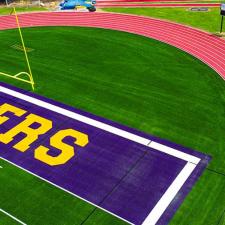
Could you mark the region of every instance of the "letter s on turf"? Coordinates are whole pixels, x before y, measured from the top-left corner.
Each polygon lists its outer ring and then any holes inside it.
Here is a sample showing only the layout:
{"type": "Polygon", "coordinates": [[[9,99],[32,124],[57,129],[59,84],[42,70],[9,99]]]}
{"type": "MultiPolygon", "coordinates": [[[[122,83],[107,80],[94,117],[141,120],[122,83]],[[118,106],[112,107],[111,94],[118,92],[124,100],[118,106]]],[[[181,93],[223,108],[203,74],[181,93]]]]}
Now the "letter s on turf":
{"type": "Polygon", "coordinates": [[[48,154],[49,148],[42,146],[42,145],[38,147],[35,151],[35,158],[51,166],[61,165],[64,164],[71,159],[74,155],[74,148],[71,146],[63,142],[63,139],[67,137],[72,137],[76,139],[74,143],[79,146],[83,147],[87,145],[89,141],[87,135],[78,131],[71,129],[65,129],[67,130],[63,130],[59,131],[54,135],[50,138],[50,145],[55,148],[62,151],[61,152],[58,156],[52,156],[48,154]]]}

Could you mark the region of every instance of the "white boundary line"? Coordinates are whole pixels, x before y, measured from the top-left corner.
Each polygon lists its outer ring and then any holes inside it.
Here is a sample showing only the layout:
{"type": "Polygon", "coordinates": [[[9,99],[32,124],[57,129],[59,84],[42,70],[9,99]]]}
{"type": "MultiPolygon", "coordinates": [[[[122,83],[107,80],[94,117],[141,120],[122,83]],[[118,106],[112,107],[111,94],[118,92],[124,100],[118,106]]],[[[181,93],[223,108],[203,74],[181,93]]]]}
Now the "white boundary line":
{"type": "Polygon", "coordinates": [[[56,187],[56,188],[60,189],[81,200],[85,201],[85,202],[90,204],[95,207],[100,209],[118,218],[132,225],[134,225],[134,224],[119,216],[99,206],[79,196],[65,189],[60,186],[55,184],[50,181],[46,180],[48,179],[43,178],[28,170],[23,168],[24,167],[19,166],[16,164],[2,157],[0,157],[0,159],[1,159],[18,168],[38,178],[56,187]]]}
{"type": "Polygon", "coordinates": [[[158,143],[154,141],[152,141],[147,145],[150,147],[156,150],[158,150],[165,153],[169,155],[171,155],[178,158],[188,162],[190,162],[194,164],[198,164],[200,160],[200,158],[196,157],[191,155],[191,158],[190,155],[190,154],[185,153],[181,151],[175,149],[162,144],[158,143]]]}
{"type": "Polygon", "coordinates": [[[0,212],[1,212],[8,216],[19,223],[23,225],[28,225],[26,224],[20,220],[13,216],[7,212],[0,208],[0,212]]]}
{"type": "Polygon", "coordinates": [[[165,211],[176,195],[179,190],[181,189],[185,182],[194,170],[196,167],[196,165],[192,163],[188,162],[186,164],[179,174],[169,187],[166,192],[161,198],[150,213],[146,218],[142,224],[143,225],[155,225],[160,218],[162,214],[160,213],[165,211]]]}
{"type": "MultiPolygon", "coordinates": [[[[164,212],[182,187],[185,182],[189,177],[201,159],[192,155],[183,152],[178,150],[156,142],[131,133],[96,120],[90,118],[70,111],[46,102],[13,90],[0,86],[0,92],[4,93],[23,100],[28,102],[39,106],[49,110],[82,122],[106,131],[140,144],[147,146],[164,153],[168,154],[172,156],[183,160],[187,162],[187,163],[175,179],[149,214],[144,221],[142,225],[155,225],[164,212]]],[[[120,219],[132,225],[132,223],[109,211],[84,199],[69,191],[39,176],[9,161],[1,157],[0,158],[33,175],[74,196],[120,219]]]]}
{"type": "MultiPolygon", "coordinates": [[[[123,130],[104,123],[76,113],[70,111],[54,105],[32,97],[26,95],[9,89],[4,87],[0,86],[0,92],[10,95],[28,102],[39,106],[49,110],[60,114],[73,119],[87,124],[98,128],[114,134],[121,137],[125,138],[137,143],[147,146],[149,145],[150,140],[123,130]]],[[[168,147],[164,145],[161,145],[156,148],[155,149],[170,155],[181,159],[185,161],[189,161],[195,163],[199,159],[196,157],[171,148],[170,147],[168,151],[168,147]]]]}

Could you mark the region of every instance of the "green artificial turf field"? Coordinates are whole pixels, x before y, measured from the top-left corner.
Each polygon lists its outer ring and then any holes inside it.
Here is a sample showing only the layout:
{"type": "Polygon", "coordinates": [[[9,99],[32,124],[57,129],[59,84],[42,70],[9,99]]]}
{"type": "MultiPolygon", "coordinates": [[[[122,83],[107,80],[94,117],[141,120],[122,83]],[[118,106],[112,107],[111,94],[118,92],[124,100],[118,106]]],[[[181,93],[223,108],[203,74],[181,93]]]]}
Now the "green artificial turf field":
{"type": "MultiPolygon", "coordinates": [[[[106,213],[83,201],[78,199],[51,185],[16,167],[0,159],[0,163],[3,168],[0,174],[0,179],[1,183],[0,190],[1,195],[0,200],[0,208],[9,213],[26,224],[45,225],[78,225],[82,224],[86,225],[93,224],[103,224],[105,225],[110,224],[121,225],[126,223],[106,213]]],[[[13,220],[0,212],[0,225],[12,225],[13,220]]]]}
{"type": "Polygon", "coordinates": [[[148,16],[156,18],[164,19],[191,26],[197,28],[211,32],[215,33],[220,31],[220,23],[221,19],[220,12],[220,8],[209,8],[209,12],[191,12],[188,7],[184,8],[177,7],[173,8],[169,8],[106,8],[102,10],[106,11],[111,12],[125,13],[139,15],[148,16]]]}
{"type": "MultiPolygon", "coordinates": [[[[222,224],[225,205],[225,197],[224,193],[225,185],[225,144],[224,140],[225,132],[225,88],[224,81],[210,68],[195,58],[175,48],[151,39],[122,32],[99,29],[67,27],[28,28],[23,29],[27,47],[34,49],[29,55],[36,85],[36,93],[118,122],[137,129],[206,153],[212,155],[213,159],[209,166],[186,199],[170,223],[174,225],[211,225],[222,224]]],[[[0,179],[0,199],[0,208],[4,209],[28,224],[62,225],[91,224],[106,225],[123,224],[125,223],[79,200],[17,168],[1,160],[0,179]]],[[[1,72],[16,73],[26,69],[22,52],[10,47],[19,43],[17,30],[8,30],[0,32],[0,64],[1,72]]],[[[30,90],[29,86],[0,76],[0,80],[30,90]]],[[[9,218],[4,217],[6,225],[9,218]]]]}
{"type": "Polygon", "coordinates": [[[6,215],[2,212],[0,212],[0,223],[6,225],[18,225],[18,222],[12,218],[11,218],[7,215],[6,215]]]}

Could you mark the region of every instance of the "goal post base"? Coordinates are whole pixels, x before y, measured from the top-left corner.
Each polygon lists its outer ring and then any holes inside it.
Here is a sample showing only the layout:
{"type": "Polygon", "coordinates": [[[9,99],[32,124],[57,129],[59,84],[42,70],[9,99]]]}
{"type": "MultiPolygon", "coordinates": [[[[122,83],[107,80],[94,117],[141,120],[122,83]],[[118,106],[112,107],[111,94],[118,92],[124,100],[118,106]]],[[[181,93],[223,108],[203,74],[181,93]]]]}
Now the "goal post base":
{"type": "Polygon", "coordinates": [[[34,90],[34,83],[32,77],[29,73],[25,72],[21,72],[14,75],[11,75],[6,73],[0,72],[0,77],[1,75],[4,76],[17,80],[27,83],[31,85],[33,92],[34,90]],[[20,77],[24,75],[25,75],[30,79],[28,80],[20,77]]]}

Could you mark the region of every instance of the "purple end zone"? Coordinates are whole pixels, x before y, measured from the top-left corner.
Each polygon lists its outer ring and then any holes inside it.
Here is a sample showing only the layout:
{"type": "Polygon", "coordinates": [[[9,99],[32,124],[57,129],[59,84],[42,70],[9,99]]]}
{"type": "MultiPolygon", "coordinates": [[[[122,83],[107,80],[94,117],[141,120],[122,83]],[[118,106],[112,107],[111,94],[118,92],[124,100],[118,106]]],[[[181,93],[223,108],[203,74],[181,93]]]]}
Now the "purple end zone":
{"type": "Polygon", "coordinates": [[[0,157],[1,157],[37,175],[114,214],[134,224],[142,224],[146,218],[165,194],[173,182],[178,176],[188,162],[185,158],[181,158],[153,148],[151,146],[138,143],[134,140],[130,140],[117,134],[99,128],[53,111],[36,104],[19,98],[3,91],[2,87],[15,91],[51,104],[92,119],[139,136],[149,140],[149,144],[153,141],[177,150],[182,153],[199,158],[199,160],[194,169],[182,185],[177,191],[176,195],[162,213],[156,224],[166,225],[169,221],[180,205],[209,162],[210,157],[204,154],[138,131],[74,108],[14,87],[0,83],[0,107],[5,103],[21,108],[29,112],[21,117],[18,117],[9,112],[3,114],[11,119],[0,125],[0,134],[6,132],[24,120],[29,113],[32,113],[52,121],[53,123],[53,129],[46,133],[40,136],[38,140],[32,143],[29,149],[23,153],[12,147],[26,136],[22,133],[18,134],[9,144],[5,144],[0,141],[0,157]],[[50,137],[58,131],[65,129],[73,129],[88,135],[89,139],[89,143],[84,147],[80,147],[74,144],[74,139],[71,137],[67,137],[62,141],[75,148],[75,156],[66,163],[62,165],[54,166],[50,166],[34,158],[34,152],[37,147],[41,145],[50,148],[49,155],[54,156],[60,155],[60,151],[50,146],[50,137]]]}

